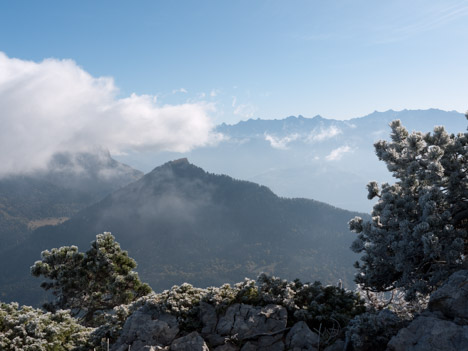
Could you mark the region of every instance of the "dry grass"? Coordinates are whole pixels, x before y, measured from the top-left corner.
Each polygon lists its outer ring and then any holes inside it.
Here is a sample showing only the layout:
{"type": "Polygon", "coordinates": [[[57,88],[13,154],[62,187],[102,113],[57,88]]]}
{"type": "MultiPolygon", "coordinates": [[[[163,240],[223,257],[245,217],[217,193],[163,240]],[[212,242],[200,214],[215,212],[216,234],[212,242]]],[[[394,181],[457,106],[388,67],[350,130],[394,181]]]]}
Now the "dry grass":
{"type": "Polygon", "coordinates": [[[69,217],[47,217],[49,218],[45,218],[34,220],[29,221],[28,226],[29,230],[34,230],[40,227],[47,226],[45,225],[50,225],[54,226],[62,223],[69,219],[69,217]]]}

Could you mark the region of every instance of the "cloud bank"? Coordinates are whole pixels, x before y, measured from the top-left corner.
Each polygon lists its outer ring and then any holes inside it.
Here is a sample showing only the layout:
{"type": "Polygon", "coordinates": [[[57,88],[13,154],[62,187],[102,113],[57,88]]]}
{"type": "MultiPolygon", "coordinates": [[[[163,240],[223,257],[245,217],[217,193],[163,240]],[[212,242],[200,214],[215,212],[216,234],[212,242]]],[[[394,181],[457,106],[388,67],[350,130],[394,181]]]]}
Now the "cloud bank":
{"type": "Polygon", "coordinates": [[[22,172],[44,167],[54,153],[64,151],[83,151],[95,146],[107,147],[112,153],[123,153],[130,150],[147,149],[184,152],[196,147],[208,144],[216,141],[217,135],[212,133],[213,124],[208,114],[214,109],[212,105],[203,102],[189,103],[178,105],[159,105],[153,95],[133,95],[123,98],[117,98],[118,91],[112,78],[104,77],[95,78],[81,68],[72,60],[47,59],[39,63],[10,58],[0,51],[0,149],[0,175],[11,173],[22,172]]]}

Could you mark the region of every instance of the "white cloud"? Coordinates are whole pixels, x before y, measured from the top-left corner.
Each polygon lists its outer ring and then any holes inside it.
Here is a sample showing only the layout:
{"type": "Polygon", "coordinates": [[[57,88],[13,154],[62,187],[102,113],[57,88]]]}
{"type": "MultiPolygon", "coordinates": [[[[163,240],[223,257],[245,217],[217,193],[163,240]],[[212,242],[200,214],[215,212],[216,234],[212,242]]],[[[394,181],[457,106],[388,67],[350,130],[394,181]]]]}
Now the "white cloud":
{"type": "Polygon", "coordinates": [[[254,106],[250,104],[240,104],[239,106],[238,104],[234,110],[234,115],[238,115],[242,117],[248,118],[252,118],[255,114],[256,110],[255,106],[254,106]]]}
{"type": "Polygon", "coordinates": [[[185,94],[189,92],[184,88],[179,88],[181,89],[175,89],[171,92],[174,94],[179,93],[185,93],[185,94]]]}
{"type": "Polygon", "coordinates": [[[128,150],[149,149],[185,152],[194,147],[209,144],[218,137],[212,133],[213,124],[208,113],[214,109],[213,105],[202,102],[173,105],[158,105],[154,96],[133,94],[127,98],[116,98],[117,89],[112,78],[104,77],[95,78],[78,66],[71,60],[62,60],[48,59],[38,63],[10,58],[0,51],[0,149],[0,174],[22,171],[28,171],[45,165],[53,154],[60,151],[82,151],[97,145],[108,148],[113,152],[124,152],[128,150]]]}
{"type": "Polygon", "coordinates": [[[307,138],[307,141],[312,142],[317,142],[324,141],[324,140],[332,138],[342,133],[342,131],[338,128],[334,126],[330,126],[329,128],[325,128],[325,129],[321,128],[319,131],[313,130],[307,138]]]}
{"type": "Polygon", "coordinates": [[[211,89],[210,96],[211,97],[215,97],[219,94],[219,90],[215,89],[213,89],[212,91],[211,89]]]}
{"type": "Polygon", "coordinates": [[[333,161],[340,160],[345,153],[352,152],[352,149],[348,146],[342,146],[338,148],[331,151],[331,153],[324,158],[329,161],[333,161]]]}
{"type": "Polygon", "coordinates": [[[279,138],[272,135],[266,134],[265,135],[265,140],[269,141],[271,146],[274,148],[279,149],[286,150],[289,143],[298,139],[300,135],[296,134],[292,134],[282,138],[279,138]]]}

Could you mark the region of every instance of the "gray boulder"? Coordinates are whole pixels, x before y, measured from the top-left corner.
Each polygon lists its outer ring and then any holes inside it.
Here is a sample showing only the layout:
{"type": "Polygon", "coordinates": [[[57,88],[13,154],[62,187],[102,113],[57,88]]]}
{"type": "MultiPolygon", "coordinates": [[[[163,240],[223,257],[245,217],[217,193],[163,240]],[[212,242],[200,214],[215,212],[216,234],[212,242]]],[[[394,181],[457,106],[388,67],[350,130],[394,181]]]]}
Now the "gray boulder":
{"type": "Polygon", "coordinates": [[[196,332],[193,332],[185,336],[174,340],[171,345],[170,350],[173,351],[209,351],[209,349],[202,337],[196,332]]]}
{"type": "Polygon", "coordinates": [[[179,326],[176,317],[168,314],[159,313],[144,307],[136,311],[126,320],[120,336],[116,343],[112,346],[111,350],[114,351],[128,350],[129,345],[133,351],[145,350],[145,346],[158,346],[158,347],[170,345],[179,332],[179,326]]]}
{"type": "Polygon", "coordinates": [[[430,298],[428,309],[423,313],[412,321],[407,328],[401,329],[396,336],[391,339],[387,346],[388,351],[397,351],[401,350],[416,351],[430,350],[443,351],[449,351],[468,350],[468,270],[463,270],[452,274],[445,284],[433,293],[430,298]]]}
{"type": "Polygon", "coordinates": [[[346,347],[345,341],[341,340],[337,340],[332,344],[327,347],[326,347],[324,351],[344,351],[346,347]]]}
{"type": "Polygon", "coordinates": [[[239,347],[234,345],[230,343],[226,343],[224,344],[219,346],[214,349],[214,351],[238,351],[240,350],[239,347]]]}
{"type": "Polygon", "coordinates": [[[407,328],[400,330],[396,336],[391,339],[387,346],[387,350],[392,351],[426,351],[430,350],[435,351],[455,351],[468,350],[468,326],[462,326],[450,321],[440,319],[429,314],[417,317],[407,328]]]}
{"type": "Polygon", "coordinates": [[[272,336],[272,334],[284,332],[287,324],[287,312],[284,307],[277,305],[268,305],[264,307],[253,306],[242,304],[234,304],[228,308],[225,315],[220,318],[216,327],[216,334],[223,336],[236,336],[238,340],[243,340],[256,337],[265,336],[272,336]]]}
{"type": "Polygon", "coordinates": [[[200,302],[200,310],[199,314],[201,322],[203,326],[202,331],[201,330],[202,335],[206,335],[210,334],[214,332],[217,325],[218,319],[215,307],[212,305],[205,302],[200,302]]]}
{"type": "Polygon", "coordinates": [[[283,333],[272,336],[262,336],[255,340],[249,341],[241,348],[241,351],[252,351],[256,350],[261,351],[285,351],[285,346],[283,340],[283,333]]]}
{"type": "Polygon", "coordinates": [[[295,324],[291,329],[286,337],[286,346],[287,350],[300,351],[316,351],[319,343],[319,335],[311,331],[305,322],[301,321],[295,324]]]}
{"type": "Polygon", "coordinates": [[[467,324],[468,314],[468,270],[463,270],[452,274],[446,283],[431,295],[428,307],[431,312],[441,312],[446,318],[451,319],[460,324],[467,324]]]}

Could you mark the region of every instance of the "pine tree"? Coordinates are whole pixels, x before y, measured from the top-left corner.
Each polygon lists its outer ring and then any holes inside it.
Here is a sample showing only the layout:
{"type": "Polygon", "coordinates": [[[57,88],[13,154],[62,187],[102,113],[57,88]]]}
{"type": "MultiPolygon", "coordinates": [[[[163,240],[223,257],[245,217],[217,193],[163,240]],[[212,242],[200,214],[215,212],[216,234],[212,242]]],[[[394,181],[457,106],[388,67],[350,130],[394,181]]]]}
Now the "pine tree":
{"type": "Polygon", "coordinates": [[[365,221],[359,216],[350,221],[350,229],[359,235],[352,245],[352,251],[364,254],[356,265],[359,271],[355,282],[372,291],[387,291],[398,287],[406,292],[406,298],[410,300],[415,299],[419,294],[427,295],[442,283],[452,272],[467,266],[468,242],[468,182],[467,177],[468,133],[448,134],[443,127],[436,127],[433,133],[414,132],[410,134],[398,120],[391,123],[391,142],[379,141],[374,145],[378,158],[386,163],[389,170],[397,180],[394,184],[383,183],[381,187],[375,182],[368,183],[369,199],[378,197],[378,201],[373,209],[371,221],[365,221]]]}
{"type": "Polygon", "coordinates": [[[128,256],[127,252],[122,250],[111,233],[106,232],[96,236],[96,240],[92,242],[90,250],[85,253],[78,252],[77,246],[66,246],[41,252],[42,260],[36,262],[31,268],[31,274],[37,277],[42,276],[49,279],[40,285],[46,290],[51,290],[56,299],[52,302],[44,305],[45,309],[53,312],[59,309],[70,309],[73,316],[80,318],[84,325],[93,326],[98,324],[99,316],[116,306],[129,303],[151,292],[150,286],[141,282],[137,273],[132,270],[136,267],[136,262],[128,256]]]}

